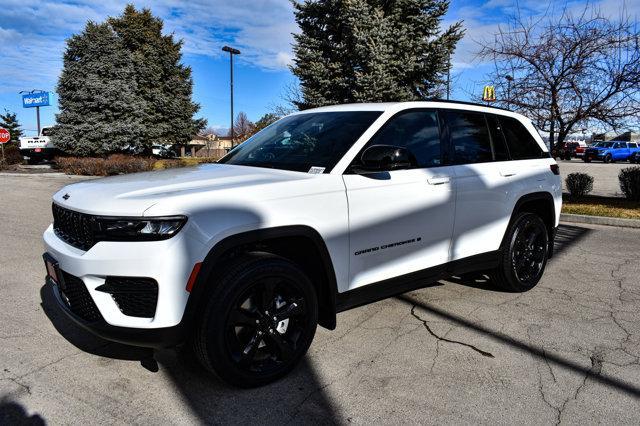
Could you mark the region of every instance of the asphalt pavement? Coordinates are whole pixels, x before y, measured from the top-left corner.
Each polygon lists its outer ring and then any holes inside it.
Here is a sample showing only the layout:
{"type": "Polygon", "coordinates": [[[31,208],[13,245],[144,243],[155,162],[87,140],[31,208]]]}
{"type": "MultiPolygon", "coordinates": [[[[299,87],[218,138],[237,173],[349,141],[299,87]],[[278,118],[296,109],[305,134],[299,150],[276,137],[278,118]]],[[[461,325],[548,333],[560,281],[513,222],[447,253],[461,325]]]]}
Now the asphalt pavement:
{"type": "Polygon", "coordinates": [[[561,225],[555,253],[539,286],[524,294],[495,291],[482,276],[440,282],[416,291],[340,314],[336,331],[320,329],[305,361],[290,376],[270,386],[249,390],[232,389],[202,371],[184,351],[166,350],[153,352],[99,340],[76,327],[61,315],[44,283],[41,234],[51,220],[50,196],[57,188],[78,179],[61,176],[0,176],[0,424],[32,423],[69,424],[333,423],[514,424],[637,424],[640,414],[640,230],[611,227],[561,225]]]}

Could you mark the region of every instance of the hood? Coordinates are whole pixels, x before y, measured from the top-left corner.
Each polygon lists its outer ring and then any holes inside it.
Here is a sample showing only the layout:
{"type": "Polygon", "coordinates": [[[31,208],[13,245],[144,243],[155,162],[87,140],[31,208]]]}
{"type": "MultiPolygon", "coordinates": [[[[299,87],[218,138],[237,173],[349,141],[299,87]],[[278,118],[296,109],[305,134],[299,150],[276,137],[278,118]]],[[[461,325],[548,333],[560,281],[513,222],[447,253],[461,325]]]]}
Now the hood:
{"type": "Polygon", "coordinates": [[[207,192],[274,183],[279,182],[312,178],[313,175],[303,173],[263,168],[217,164],[206,164],[200,166],[124,175],[84,181],[64,187],[53,196],[53,202],[67,208],[86,213],[99,215],[142,216],[146,210],[161,200],[194,192],[207,192]]]}

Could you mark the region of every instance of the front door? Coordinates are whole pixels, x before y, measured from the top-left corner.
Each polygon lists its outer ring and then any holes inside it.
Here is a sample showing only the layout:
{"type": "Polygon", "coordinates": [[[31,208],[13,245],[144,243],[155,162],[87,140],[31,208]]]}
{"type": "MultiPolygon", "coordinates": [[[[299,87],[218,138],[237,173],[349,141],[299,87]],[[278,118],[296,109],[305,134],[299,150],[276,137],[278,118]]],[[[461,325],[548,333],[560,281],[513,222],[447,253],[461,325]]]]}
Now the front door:
{"type": "MultiPolygon", "coordinates": [[[[363,150],[372,145],[392,145],[407,148],[417,159],[417,167],[406,170],[395,170],[370,173],[357,172],[357,167],[353,167],[343,176],[347,192],[349,211],[350,243],[350,290],[359,287],[447,263],[450,258],[450,245],[455,213],[455,178],[452,167],[445,166],[441,141],[438,115],[435,110],[409,110],[392,117],[368,143],[363,150]]],[[[357,166],[358,158],[353,165],[357,166]]]]}

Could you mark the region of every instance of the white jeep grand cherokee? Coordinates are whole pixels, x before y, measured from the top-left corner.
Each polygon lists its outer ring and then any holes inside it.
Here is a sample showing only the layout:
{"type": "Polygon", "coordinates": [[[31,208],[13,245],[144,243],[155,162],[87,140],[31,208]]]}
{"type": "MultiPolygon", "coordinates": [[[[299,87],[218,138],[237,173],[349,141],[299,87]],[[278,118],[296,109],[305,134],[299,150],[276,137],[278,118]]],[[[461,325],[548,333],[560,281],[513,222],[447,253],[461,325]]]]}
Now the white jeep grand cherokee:
{"type": "Polygon", "coordinates": [[[44,233],[47,278],[65,312],[83,327],[107,339],[141,346],[164,347],[190,342],[203,366],[238,387],[266,384],[289,372],[308,350],[318,324],[333,330],[338,312],[426,285],[444,277],[485,270],[497,286],[508,291],[528,291],[539,281],[551,252],[561,206],[561,185],[558,168],[529,120],[509,111],[449,101],[331,106],[300,112],[281,119],[231,151],[218,164],[106,178],[69,185],[53,195],[53,224],[44,233]]]}

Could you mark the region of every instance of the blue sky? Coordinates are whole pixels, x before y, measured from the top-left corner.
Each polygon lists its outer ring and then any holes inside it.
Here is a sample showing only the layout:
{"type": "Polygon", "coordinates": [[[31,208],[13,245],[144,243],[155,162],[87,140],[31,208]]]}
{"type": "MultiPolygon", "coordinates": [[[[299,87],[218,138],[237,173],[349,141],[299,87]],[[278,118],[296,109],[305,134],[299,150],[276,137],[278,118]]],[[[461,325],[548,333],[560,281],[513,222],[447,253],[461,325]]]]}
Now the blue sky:
{"type": "MultiPolygon", "coordinates": [[[[256,120],[275,105],[284,103],[283,97],[288,87],[295,81],[287,67],[291,60],[292,33],[297,31],[289,0],[160,0],[156,1],[132,1],[138,7],[149,7],[154,14],[164,19],[166,32],[184,40],[183,62],[193,68],[194,98],[203,107],[198,115],[207,118],[211,127],[229,127],[229,69],[228,56],[219,50],[226,43],[243,51],[235,65],[235,110],[246,112],[251,120],[256,120]]],[[[0,110],[7,109],[17,112],[25,130],[35,132],[35,110],[22,108],[19,91],[35,89],[54,91],[61,64],[66,38],[82,30],[87,20],[102,21],[107,17],[120,14],[127,2],[116,0],[0,0],[0,110]]],[[[485,82],[489,66],[476,57],[477,41],[491,37],[499,25],[504,25],[508,15],[518,9],[523,16],[537,16],[561,3],[530,0],[453,0],[444,24],[462,20],[467,31],[453,58],[453,99],[469,100],[471,93],[478,94],[485,82]]],[[[590,1],[603,10],[612,12],[620,10],[621,0],[590,1]]],[[[41,108],[43,125],[53,124],[57,107],[41,108]]],[[[640,0],[626,0],[625,5],[633,14],[640,9],[640,0]]],[[[570,7],[583,8],[585,1],[574,0],[569,2],[570,7]]],[[[58,100],[54,93],[53,104],[58,100]]]]}

